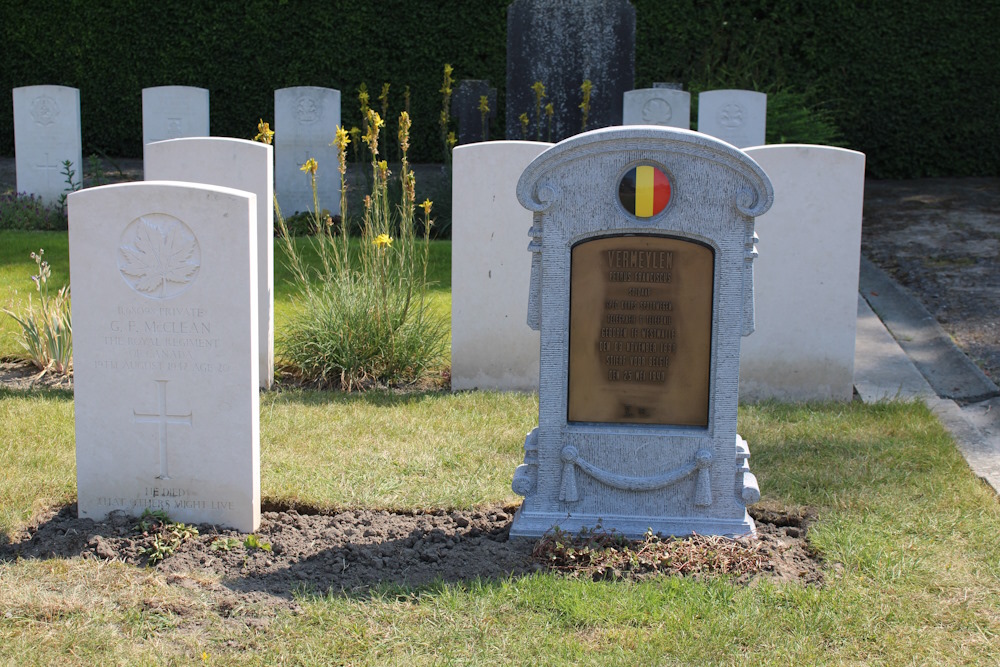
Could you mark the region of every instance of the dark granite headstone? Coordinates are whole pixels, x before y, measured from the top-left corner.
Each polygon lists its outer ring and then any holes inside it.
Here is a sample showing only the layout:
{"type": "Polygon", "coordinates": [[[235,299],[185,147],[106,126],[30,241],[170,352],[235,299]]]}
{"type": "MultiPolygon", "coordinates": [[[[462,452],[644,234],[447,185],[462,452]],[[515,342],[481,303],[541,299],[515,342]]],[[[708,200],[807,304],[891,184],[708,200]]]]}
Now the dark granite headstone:
{"type": "Polygon", "coordinates": [[[451,115],[456,119],[458,130],[458,141],[459,145],[485,141],[490,138],[483,128],[483,117],[480,107],[481,98],[486,95],[489,109],[486,121],[488,126],[496,116],[497,94],[496,88],[491,88],[488,80],[473,80],[465,79],[459,81],[454,90],[451,101],[451,115]]]}
{"type": "Polygon", "coordinates": [[[683,84],[678,82],[655,82],[652,84],[652,88],[660,88],[665,89],[678,90],[683,91],[683,84]]]}
{"type": "Polygon", "coordinates": [[[586,79],[592,83],[591,101],[586,130],[622,124],[621,100],[624,92],[633,89],[636,18],[635,8],[627,0],[517,0],[508,7],[506,114],[506,138],[556,142],[582,131],[581,86],[586,79]],[[544,84],[545,96],[538,106],[532,86],[537,82],[544,84]],[[550,102],[553,106],[549,136],[549,121],[543,109],[550,102]],[[521,114],[527,114],[529,121],[527,133],[522,133],[521,114]]]}

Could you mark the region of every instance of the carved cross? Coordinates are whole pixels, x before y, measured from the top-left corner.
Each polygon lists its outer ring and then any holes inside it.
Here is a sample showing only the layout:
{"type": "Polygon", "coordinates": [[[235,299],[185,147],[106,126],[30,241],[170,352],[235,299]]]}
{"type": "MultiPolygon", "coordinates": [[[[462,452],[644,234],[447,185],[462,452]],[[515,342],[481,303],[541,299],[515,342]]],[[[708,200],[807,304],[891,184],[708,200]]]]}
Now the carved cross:
{"type": "Polygon", "coordinates": [[[185,425],[192,426],[192,413],[182,414],[168,414],[166,406],[166,390],[167,380],[155,380],[158,387],[158,413],[140,413],[133,409],[134,423],[150,423],[158,425],[158,436],[160,467],[160,473],[157,477],[165,480],[169,479],[167,461],[167,425],[185,425]]]}

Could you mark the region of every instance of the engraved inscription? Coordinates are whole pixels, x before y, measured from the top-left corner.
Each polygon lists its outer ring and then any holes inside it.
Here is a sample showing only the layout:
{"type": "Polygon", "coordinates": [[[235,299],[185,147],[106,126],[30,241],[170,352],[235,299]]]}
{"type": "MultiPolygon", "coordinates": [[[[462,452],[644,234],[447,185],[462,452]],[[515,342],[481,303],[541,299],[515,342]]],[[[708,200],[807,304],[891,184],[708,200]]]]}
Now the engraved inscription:
{"type": "Polygon", "coordinates": [[[165,214],[154,213],[137,218],[126,227],[122,235],[118,254],[119,268],[123,279],[136,291],[144,296],[155,299],[167,299],[177,296],[188,289],[197,275],[201,262],[200,248],[196,238],[188,226],[176,218],[165,214]]]}
{"type": "Polygon", "coordinates": [[[672,109],[669,103],[665,99],[659,98],[652,98],[645,103],[642,110],[642,117],[644,122],[648,124],[665,124],[671,120],[672,116],[672,109]]]}
{"type": "Polygon", "coordinates": [[[49,126],[56,122],[60,112],[57,102],[52,98],[46,95],[42,95],[32,100],[30,107],[30,113],[35,123],[42,126],[49,126]]]}
{"type": "Polygon", "coordinates": [[[663,236],[606,237],[579,244],[572,249],[568,420],[573,421],[667,424],[703,426],[707,424],[714,252],[704,244],[663,236]]]}

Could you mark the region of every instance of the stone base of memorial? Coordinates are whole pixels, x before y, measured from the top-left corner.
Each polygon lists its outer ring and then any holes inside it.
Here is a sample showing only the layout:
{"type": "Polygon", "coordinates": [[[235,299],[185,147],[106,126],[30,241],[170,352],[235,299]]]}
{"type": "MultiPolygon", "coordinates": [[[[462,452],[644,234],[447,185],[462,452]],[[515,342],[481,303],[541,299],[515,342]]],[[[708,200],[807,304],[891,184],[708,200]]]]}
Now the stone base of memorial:
{"type": "Polygon", "coordinates": [[[753,260],[756,254],[754,219],[770,207],[774,194],[765,173],[745,153],[711,137],[684,130],[643,126],[592,131],[561,142],[535,159],[522,174],[517,190],[520,203],[534,212],[528,325],[540,331],[539,425],[526,437],[524,463],[515,471],[512,489],[526,498],[512,525],[512,537],[538,537],[557,527],[574,532],[593,528],[639,538],[649,530],[661,534],[746,535],[756,530],[745,507],[760,499],[757,481],[748,469],[749,448],[736,432],[740,338],[753,332],[753,260]]]}

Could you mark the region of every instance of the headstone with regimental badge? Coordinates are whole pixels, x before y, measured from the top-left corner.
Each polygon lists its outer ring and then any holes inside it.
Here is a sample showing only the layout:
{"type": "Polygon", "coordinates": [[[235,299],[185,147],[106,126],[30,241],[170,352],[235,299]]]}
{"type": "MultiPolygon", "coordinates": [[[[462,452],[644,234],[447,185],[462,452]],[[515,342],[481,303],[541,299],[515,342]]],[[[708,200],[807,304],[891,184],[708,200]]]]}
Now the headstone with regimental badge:
{"type": "Polygon", "coordinates": [[[274,98],[275,193],[282,215],[287,217],[299,212],[313,212],[314,200],[310,175],[300,170],[310,158],[317,162],[316,183],[319,206],[334,215],[340,212],[340,176],[338,170],[338,150],[332,145],[337,127],[341,125],[341,94],[339,90],[320,87],[302,86],[275,90],[274,98]]]}
{"type": "Polygon", "coordinates": [[[760,499],[756,479],[748,470],[749,446],[736,432],[741,337],[753,332],[754,220],[772,205],[772,188],[764,171],[744,153],[719,140],[686,130],[646,127],[598,129],[561,142],[537,157],[523,172],[516,190],[521,204],[533,212],[528,324],[540,331],[539,425],[526,437],[524,463],[515,470],[512,489],[525,498],[513,521],[512,537],[537,537],[555,527],[574,532],[598,527],[638,538],[649,529],[663,534],[746,535],[756,530],[745,506],[760,499]]]}
{"type": "Polygon", "coordinates": [[[657,125],[690,129],[690,93],[678,89],[666,88],[650,88],[627,91],[623,96],[623,125],[657,125]]]}
{"type": "Polygon", "coordinates": [[[170,139],[189,137],[207,137],[210,133],[209,90],[203,88],[187,86],[160,86],[142,89],[142,106],[143,144],[170,139]]]}
{"type": "Polygon", "coordinates": [[[727,89],[701,92],[698,97],[698,131],[722,139],[739,148],[764,145],[766,124],[766,93],[744,90],[727,89]]]}
{"type": "Polygon", "coordinates": [[[70,189],[65,172],[64,162],[69,160],[75,183],[82,182],[82,154],[79,89],[52,85],[39,85],[16,88],[12,91],[13,100],[16,178],[18,192],[41,197],[46,203],[53,204],[70,189]]]}
{"type": "Polygon", "coordinates": [[[117,510],[136,517],[146,510],[162,510],[176,522],[217,524],[252,533],[260,523],[258,338],[256,195],[224,187],[163,181],[151,181],[90,188],[70,194],[68,202],[74,345],[74,379],[78,508],[80,517],[100,520],[117,510]]]}

